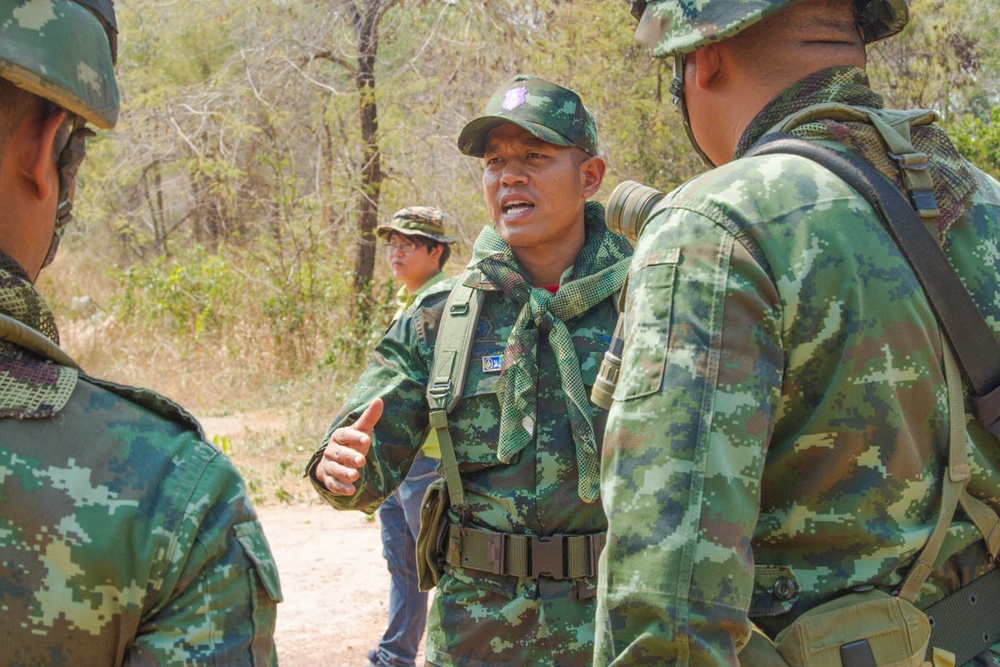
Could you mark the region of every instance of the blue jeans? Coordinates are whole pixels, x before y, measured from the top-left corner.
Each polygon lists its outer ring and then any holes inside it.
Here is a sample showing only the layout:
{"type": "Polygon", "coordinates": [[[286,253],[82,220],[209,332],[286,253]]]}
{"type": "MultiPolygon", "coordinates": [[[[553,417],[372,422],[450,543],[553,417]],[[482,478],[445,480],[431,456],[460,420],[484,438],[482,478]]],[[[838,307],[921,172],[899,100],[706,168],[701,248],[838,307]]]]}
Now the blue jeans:
{"type": "Polygon", "coordinates": [[[426,489],[438,476],[437,469],[438,459],[426,457],[422,453],[417,456],[403,484],[378,508],[382,529],[383,552],[391,577],[387,628],[377,648],[378,659],[384,664],[394,667],[410,667],[414,665],[418,647],[426,627],[428,594],[419,591],[416,569],[416,541],[420,524],[420,506],[426,489]]]}

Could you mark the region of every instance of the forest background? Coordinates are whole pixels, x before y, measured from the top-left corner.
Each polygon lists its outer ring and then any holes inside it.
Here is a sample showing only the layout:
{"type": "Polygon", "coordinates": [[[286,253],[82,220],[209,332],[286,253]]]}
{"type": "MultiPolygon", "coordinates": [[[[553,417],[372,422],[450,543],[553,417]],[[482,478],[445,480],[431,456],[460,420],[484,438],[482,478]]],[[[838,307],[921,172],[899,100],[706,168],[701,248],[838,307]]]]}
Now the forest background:
{"type": "MultiPolygon", "coordinates": [[[[502,81],[518,72],[534,74],[577,90],[595,115],[609,168],[599,201],[626,178],[668,191],[703,170],[670,103],[671,62],[653,59],[633,42],[634,21],[619,0],[117,0],[120,42],[118,71],[123,107],[119,125],[90,142],[77,193],[76,216],[53,266],[43,273],[38,286],[54,306],[65,347],[90,374],[157,389],[217,426],[209,436],[238,464],[257,504],[301,502],[313,496],[301,473],[393,312],[394,285],[373,237],[374,227],[405,205],[439,206],[457,242],[448,273],[462,270],[481,227],[488,222],[480,187],[481,162],[458,153],[456,135],[502,81]]],[[[962,151],[983,169],[1000,178],[1000,0],[913,0],[912,22],[901,36],[870,47],[871,78],[890,106],[934,108],[962,151]]]]}

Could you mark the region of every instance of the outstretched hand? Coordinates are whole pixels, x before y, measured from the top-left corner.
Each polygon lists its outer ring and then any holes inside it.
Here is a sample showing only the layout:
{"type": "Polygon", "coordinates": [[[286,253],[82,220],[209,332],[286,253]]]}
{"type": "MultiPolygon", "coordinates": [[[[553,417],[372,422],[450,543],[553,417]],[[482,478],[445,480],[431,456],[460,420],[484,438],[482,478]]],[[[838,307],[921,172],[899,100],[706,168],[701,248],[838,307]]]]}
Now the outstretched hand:
{"type": "Polygon", "coordinates": [[[354,424],[336,429],[332,434],[324,453],[315,470],[315,477],[334,495],[352,495],[356,492],[354,484],[360,476],[359,470],[365,466],[367,453],[371,445],[373,429],[383,414],[384,406],[382,399],[376,397],[354,424]]]}

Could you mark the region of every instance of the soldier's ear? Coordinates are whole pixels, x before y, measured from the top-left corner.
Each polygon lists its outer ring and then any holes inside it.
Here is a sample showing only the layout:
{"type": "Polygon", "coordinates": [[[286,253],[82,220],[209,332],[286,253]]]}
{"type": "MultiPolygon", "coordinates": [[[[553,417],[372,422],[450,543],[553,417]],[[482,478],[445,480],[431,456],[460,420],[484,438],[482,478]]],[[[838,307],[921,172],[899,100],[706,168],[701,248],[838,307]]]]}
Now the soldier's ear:
{"type": "Polygon", "coordinates": [[[596,194],[602,184],[606,169],[606,165],[603,159],[598,156],[591,156],[581,162],[580,167],[581,185],[584,197],[589,198],[596,194]]]}
{"type": "Polygon", "coordinates": [[[701,89],[709,89],[722,73],[723,59],[720,47],[717,43],[711,43],[700,48],[686,57],[685,62],[688,67],[693,65],[694,73],[693,82],[701,89]]]}
{"type": "Polygon", "coordinates": [[[18,162],[19,173],[29,191],[41,201],[58,194],[59,176],[56,167],[59,152],[55,150],[55,143],[66,116],[65,111],[60,110],[43,117],[25,117],[11,138],[18,162]]]}

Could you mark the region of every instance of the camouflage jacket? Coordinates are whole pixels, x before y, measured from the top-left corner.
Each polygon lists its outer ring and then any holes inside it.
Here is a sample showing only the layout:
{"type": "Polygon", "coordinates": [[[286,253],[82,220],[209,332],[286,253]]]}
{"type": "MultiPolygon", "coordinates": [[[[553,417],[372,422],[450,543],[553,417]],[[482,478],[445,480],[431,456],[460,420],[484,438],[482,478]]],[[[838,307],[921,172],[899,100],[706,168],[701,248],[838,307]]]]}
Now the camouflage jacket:
{"type": "MultiPolygon", "coordinates": [[[[576,456],[555,358],[544,336],[540,337],[538,356],[538,426],[535,438],[507,465],[496,458],[500,413],[495,387],[499,374],[485,371],[483,358],[503,353],[506,340],[520,308],[488,282],[477,285],[487,291],[475,334],[463,395],[448,419],[473,527],[498,532],[547,536],[559,533],[588,534],[604,531],[606,523],[600,503],[585,504],[578,495],[576,456]]],[[[593,650],[594,578],[571,580],[518,578],[447,566],[429,613],[426,657],[433,665],[590,665],[593,650]]],[[[357,509],[370,513],[402,482],[428,428],[428,408],[425,393],[438,327],[446,299],[455,277],[430,288],[387,332],[329,431],[354,422],[375,397],[384,398],[386,411],[375,429],[372,446],[353,497],[334,496],[313,480],[319,494],[337,509],[357,509]]],[[[574,343],[585,385],[592,386],[618,313],[610,297],[583,314],[566,322],[574,343]]],[[[595,432],[603,432],[605,412],[594,411],[595,432]]],[[[606,235],[602,214],[587,231],[606,235]]],[[[322,454],[322,447],[309,464],[311,471],[322,454]]]]}
{"type": "MultiPolygon", "coordinates": [[[[602,468],[602,495],[609,520],[609,540],[600,565],[595,665],[733,665],[754,621],[772,637],[801,613],[856,585],[872,584],[889,592],[900,583],[935,523],[950,433],[941,333],[914,273],[865,200],[837,177],[807,159],[778,155],[737,159],[692,180],[667,197],[654,214],[637,245],[627,288],[622,372],[608,419],[602,468]]],[[[958,158],[948,141],[930,129],[913,133],[917,148],[931,154],[946,253],[993,328],[1000,333],[1000,184],[958,158]]],[[[753,121],[736,157],[788,113],[820,102],[882,106],[860,70],[836,67],[795,85],[753,121]]],[[[916,602],[923,608],[985,571],[988,558],[977,530],[959,510],[932,575],[916,602]]],[[[995,441],[973,420],[968,423],[972,495],[1000,510],[1000,462],[995,441]]],[[[867,155],[896,179],[889,161],[864,124],[815,121],[794,131],[805,138],[867,155]]]]}
{"type": "MultiPolygon", "coordinates": [[[[186,412],[158,394],[89,378],[70,366],[59,365],[7,341],[10,321],[0,321],[0,616],[0,664],[43,665],[201,664],[256,665],[276,664],[273,633],[280,590],[274,561],[239,474],[224,455],[204,440],[199,426],[186,412]]],[[[56,336],[49,310],[14,262],[3,255],[0,259],[0,314],[56,336]]]]}

